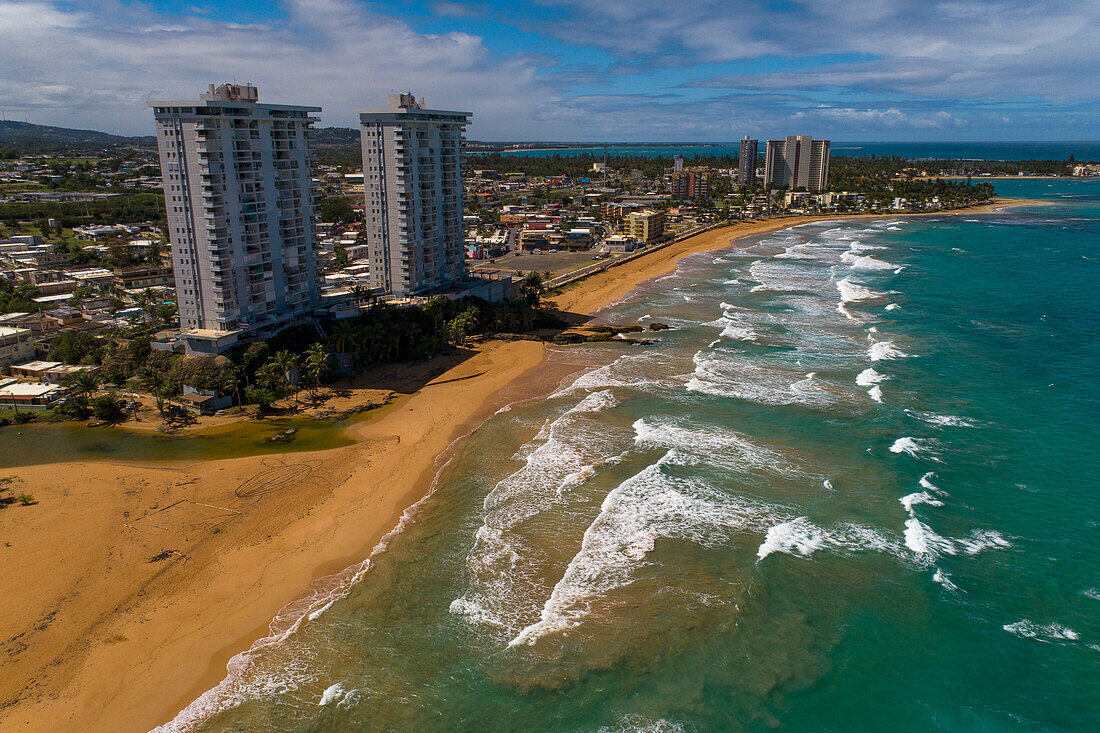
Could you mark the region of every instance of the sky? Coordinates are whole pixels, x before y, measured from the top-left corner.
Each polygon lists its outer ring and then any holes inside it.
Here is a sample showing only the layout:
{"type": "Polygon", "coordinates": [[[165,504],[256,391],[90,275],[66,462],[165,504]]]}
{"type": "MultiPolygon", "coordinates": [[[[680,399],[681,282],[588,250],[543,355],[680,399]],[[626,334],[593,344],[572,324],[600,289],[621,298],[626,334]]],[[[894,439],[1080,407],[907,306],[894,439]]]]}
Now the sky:
{"type": "Polygon", "coordinates": [[[149,99],[194,99],[212,82],[254,82],[263,102],[322,106],[321,126],[357,126],[356,110],[385,106],[385,95],[405,89],[425,98],[429,107],[473,112],[470,139],[501,141],[726,141],[803,134],[843,141],[1036,140],[1100,140],[1100,0],[773,0],[533,0],[378,0],[147,0],[0,0],[0,113],[7,119],[133,135],[153,133],[149,99]]]}

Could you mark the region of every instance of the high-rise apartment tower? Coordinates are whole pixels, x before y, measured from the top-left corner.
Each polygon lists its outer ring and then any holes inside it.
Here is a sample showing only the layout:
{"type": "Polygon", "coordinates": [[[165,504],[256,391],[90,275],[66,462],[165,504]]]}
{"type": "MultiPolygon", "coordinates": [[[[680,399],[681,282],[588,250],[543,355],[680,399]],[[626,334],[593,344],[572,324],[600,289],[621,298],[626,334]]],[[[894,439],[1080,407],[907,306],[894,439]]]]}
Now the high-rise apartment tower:
{"type": "Polygon", "coordinates": [[[320,304],[316,267],[314,206],[311,173],[311,130],[319,107],[259,104],[257,88],[224,83],[192,101],[149,101],[154,112],[181,329],[196,336],[199,350],[219,351],[234,340],[225,338],[230,332],[246,336],[271,332],[306,315],[320,304]],[[209,348],[201,347],[202,338],[208,338],[209,348]]]}
{"type": "Polygon", "coordinates": [[[439,291],[457,283],[464,278],[463,190],[461,159],[464,128],[472,113],[428,109],[411,94],[389,94],[388,109],[360,112],[360,124],[365,196],[365,212],[371,288],[401,296],[439,291]]]}
{"type": "Polygon", "coordinates": [[[746,136],[740,141],[739,162],[739,166],[737,176],[737,183],[742,186],[749,186],[754,185],[757,162],[758,150],[758,140],[746,136]]]}
{"type": "Polygon", "coordinates": [[[765,181],[775,187],[787,186],[791,188],[804,187],[812,192],[822,190],[826,187],[828,171],[830,140],[814,140],[809,136],[789,136],[784,140],[769,140],[767,144],[765,181]]]}

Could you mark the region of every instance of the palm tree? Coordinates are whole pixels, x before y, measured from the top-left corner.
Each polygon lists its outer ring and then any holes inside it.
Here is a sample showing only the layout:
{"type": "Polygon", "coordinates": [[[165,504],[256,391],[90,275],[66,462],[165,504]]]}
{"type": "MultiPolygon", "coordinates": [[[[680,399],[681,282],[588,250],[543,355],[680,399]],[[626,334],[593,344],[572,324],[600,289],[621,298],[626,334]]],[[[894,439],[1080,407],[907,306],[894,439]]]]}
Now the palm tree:
{"type": "MultiPolygon", "coordinates": [[[[298,363],[297,356],[285,350],[275,353],[273,359],[283,375],[284,387],[289,391],[292,386],[291,373],[297,369],[298,363]]],[[[297,394],[297,390],[294,390],[295,403],[298,404],[297,394]]]]}
{"type": "Polygon", "coordinates": [[[85,396],[93,394],[100,384],[100,378],[98,374],[88,369],[80,369],[79,371],[70,374],[65,378],[65,382],[74,397],[85,396]]]}
{"type": "Polygon", "coordinates": [[[357,282],[351,285],[350,291],[356,304],[357,309],[361,306],[362,302],[369,297],[370,289],[357,282]]]}
{"type": "Polygon", "coordinates": [[[166,417],[166,400],[170,390],[170,384],[168,379],[164,373],[153,368],[147,367],[139,376],[141,387],[154,396],[156,406],[162,417],[166,417]]]}
{"type": "Polygon", "coordinates": [[[332,348],[339,353],[346,353],[349,346],[355,338],[355,331],[352,325],[346,320],[342,320],[335,324],[329,337],[329,341],[332,348]]]}
{"type": "Polygon", "coordinates": [[[310,346],[305,355],[305,362],[307,373],[309,377],[310,391],[312,397],[315,389],[320,383],[328,367],[329,354],[319,343],[315,343],[310,346]]]}

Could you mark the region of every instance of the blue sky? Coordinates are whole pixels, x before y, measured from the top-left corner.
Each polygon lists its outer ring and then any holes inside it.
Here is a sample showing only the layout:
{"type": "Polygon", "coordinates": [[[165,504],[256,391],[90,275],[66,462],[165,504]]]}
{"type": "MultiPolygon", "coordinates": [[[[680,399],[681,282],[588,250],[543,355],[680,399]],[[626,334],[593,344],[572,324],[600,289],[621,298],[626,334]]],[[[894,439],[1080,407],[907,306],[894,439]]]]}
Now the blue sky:
{"type": "Polygon", "coordinates": [[[9,119],[147,135],[153,127],[146,100],[193,98],[211,81],[253,81],[264,101],[321,105],[323,125],[353,126],[357,109],[380,106],[390,91],[409,89],[435,107],[473,111],[472,138],[491,140],[721,141],[799,133],[841,140],[1100,140],[1100,1],[1056,0],[1042,3],[1007,0],[844,0],[740,2],[736,0],[544,0],[523,3],[498,0],[282,0],[267,3],[241,0],[89,0],[0,0],[0,111],[9,119]]]}

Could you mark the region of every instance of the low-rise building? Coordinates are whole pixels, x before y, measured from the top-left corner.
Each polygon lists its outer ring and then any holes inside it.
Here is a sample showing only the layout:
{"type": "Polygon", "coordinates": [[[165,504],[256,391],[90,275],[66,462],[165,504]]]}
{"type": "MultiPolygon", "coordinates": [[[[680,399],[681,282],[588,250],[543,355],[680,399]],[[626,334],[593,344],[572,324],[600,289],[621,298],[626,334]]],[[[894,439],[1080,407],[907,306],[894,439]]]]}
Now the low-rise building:
{"type": "Polygon", "coordinates": [[[30,329],[10,326],[0,326],[0,369],[6,369],[12,365],[26,361],[34,357],[33,333],[30,329]]]}
{"type": "Polygon", "coordinates": [[[140,265],[132,267],[122,268],[114,271],[114,279],[117,286],[125,290],[140,289],[174,285],[174,277],[172,268],[158,265],[140,265]]]}
{"type": "Polygon", "coordinates": [[[606,252],[613,253],[625,253],[633,251],[637,243],[633,238],[621,235],[613,235],[604,240],[603,248],[606,252]]]}
{"type": "Polygon", "coordinates": [[[54,384],[33,384],[15,383],[0,388],[0,408],[22,410],[44,410],[52,406],[63,394],[62,388],[54,384]]]}

